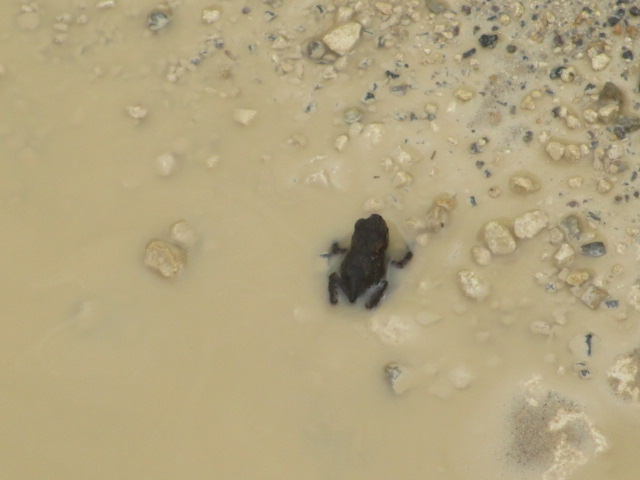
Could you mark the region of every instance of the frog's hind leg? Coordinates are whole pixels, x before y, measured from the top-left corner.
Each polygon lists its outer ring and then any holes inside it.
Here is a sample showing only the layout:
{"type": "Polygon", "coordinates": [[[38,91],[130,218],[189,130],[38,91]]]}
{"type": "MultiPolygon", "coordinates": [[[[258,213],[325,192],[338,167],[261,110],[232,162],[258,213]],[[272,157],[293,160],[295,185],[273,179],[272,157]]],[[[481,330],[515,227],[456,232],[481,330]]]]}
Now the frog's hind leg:
{"type": "Polygon", "coordinates": [[[413,253],[412,252],[408,250],[405,255],[401,260],[393,260],[389,263],[395,267],[401,269],[405,267],[413,257],[413,253]]]}
{"type": "Polygon", "coordinates": [[[337,304],[338,300],[338,288],[340,284],[340,278],[337,272],[333,272],[329,277],[328,284],[329,300],[331,304],[337,304]]]}
{"type": "Polygon", "coordinates": [[[386,280],[382,280],[375,288],[369,298],[365,304],[366,309],[371,309],[377,306],[380,301],[381,300],[388,285],[388,283],[386,280]]]}

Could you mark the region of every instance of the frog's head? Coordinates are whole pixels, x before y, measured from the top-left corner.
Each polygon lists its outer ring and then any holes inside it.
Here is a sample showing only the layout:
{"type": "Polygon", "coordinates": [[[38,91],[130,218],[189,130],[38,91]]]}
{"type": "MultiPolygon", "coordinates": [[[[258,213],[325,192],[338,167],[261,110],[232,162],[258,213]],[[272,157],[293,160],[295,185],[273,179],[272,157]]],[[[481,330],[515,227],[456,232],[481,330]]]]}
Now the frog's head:
{"type": "Polygon", "coordinates": [[[388,228],[384,219],[379,214],[373,214],[366,218],[362,218],[357,221],[354,228],[354,233],[352,239],[352,246],[356,244],[361,246],[368,245],[370,250],[382,252],[386,250],[388,246],[388,228]]]}

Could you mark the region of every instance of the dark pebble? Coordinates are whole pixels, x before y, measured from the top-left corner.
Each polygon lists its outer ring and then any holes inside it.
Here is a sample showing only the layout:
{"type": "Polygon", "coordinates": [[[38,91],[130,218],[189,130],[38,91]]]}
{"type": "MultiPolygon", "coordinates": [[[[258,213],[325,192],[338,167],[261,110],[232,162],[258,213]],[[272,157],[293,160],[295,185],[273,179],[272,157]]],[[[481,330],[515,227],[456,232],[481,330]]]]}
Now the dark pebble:
{"type": "Polygon", "coordinates": [[[550,73],[549,76],[551,79],[555,79],[560,78],[560,76],[562,72],[566,67],[562,66],[558,66],[558,67],[553,68],[550,73]]]}
{"type": "Polygon", "coordinates": [[[475,48],[471,48],[462,54],[462,58],[466,58],[470,57],[476,53],[476,49],[475,48]]]}
{"type": "Polygon", "coordinates": [[[147,19],[148,29],[152,31],[157,31],[163,28],[169,24],[170,20],[169,16],[165,13],[160,11],[154,11],[149,14],[147,19]]]}
{"type": "Polygon", "coordinates": [[[629,10],[629,13],[633,16],[640,16],[640,8],[636,6],[632,6],[629,10]]]}
{"type": "Polygon", "coordinates": [[[609,26],[614,26],[620,22],[620,18],[613,16],[608,18],[607,22],[609,26]]]}
{"type": "Polygon", "coordinates": [[[603,101],[613,101],[621,105],[623,101],[623,94],[621,89],[611,82],[606,82],[599,94],[598,100],[603,101]]]}
{"type": "Polygon", "coordinates": [[[633,60],[634,56],[632,51],[630,50],[625,50],[622,54],[622,58],[623,58],[627,60],[633,60]]]}
{"type": "Polygon", "coordinates": [[[484,34],[479,37],[479,42],[482,47],[487,48],[493,48],[495,47],[498,40],[498,35],[496,34],[484,34]]]}
{"type": "Polygon", "coordinates": [[[509,45],[507,45],[506,50],[508,53],[512,54],[516,52],[517,51],[517,47],[515,45],[511,44],[509,45]]]}
{"type": "Polygon", "coordinates": [[[602,256],[606,254],[606,249],[603,242],[590,242],[592,243],[585,244],[581,246],[581,254],[592,257],[598,257],[602,256]]]}
{"type": "Polygon", "coordinates": [[[631,133],[640,130],[640,118],[636,117],[619,116],[617,120],[619,125],[623,129],[625,133],[631,133]]]}

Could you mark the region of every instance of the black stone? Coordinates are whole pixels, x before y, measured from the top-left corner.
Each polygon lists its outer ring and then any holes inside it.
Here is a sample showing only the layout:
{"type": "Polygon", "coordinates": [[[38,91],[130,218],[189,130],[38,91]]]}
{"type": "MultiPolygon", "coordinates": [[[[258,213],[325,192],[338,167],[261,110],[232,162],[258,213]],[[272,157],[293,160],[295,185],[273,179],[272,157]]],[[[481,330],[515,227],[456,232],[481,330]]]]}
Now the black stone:
{"type": "Polygon", "coordinates": [[[607,18],[607,22],[609,26],[614,26],[620,22],[620,18],[614,16],[607,18]]]}
{"type": "Polygon", "coordinates": [[[479,37],[479,42],[482,47],[487,48],[493,48],[495,47],[498,40],[498,35],[496,34],[484,34],[479,37]]]}
{"type": "Polygon", "coordinates": [[[606,249],[603,242],[590,242],[592,243],[585,244],[581,246],[581,254],[592,257],[598,257],[602,256],[606,254],[606,249]]]}
{"type": "Polygon", "coordinates": [[[462,54],[462,58],[466,58],[470,57],[476,53],[476,48],[472,48],[462,54]]]}
{"type": "Polygon", "coordinates": [[[566,67],[563,66],[559,66],[552,69],[549,75],[550,79],[555,79],[560,78],[562,72],[566,67]]]}
{"type": "Polygon", "coordinates": [[[622,53],[621,57],[627,60],[633,60],[634,56],[632,51],[630,50],[626,50],[622,53]]]}

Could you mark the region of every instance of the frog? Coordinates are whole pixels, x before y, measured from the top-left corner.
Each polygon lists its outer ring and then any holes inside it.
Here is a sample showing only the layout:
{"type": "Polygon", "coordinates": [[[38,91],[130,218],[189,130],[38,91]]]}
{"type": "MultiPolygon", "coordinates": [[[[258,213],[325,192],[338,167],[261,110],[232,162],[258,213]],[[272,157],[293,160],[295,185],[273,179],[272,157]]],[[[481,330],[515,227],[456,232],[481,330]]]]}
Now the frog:
{"type": "Polygon", "coordinates": [[[386,275],[388,264],[400,269],[405,267],[413,257],[413,253],[409,249],[401,260],[388,260],[387,251],[389,244],[389,230],[383,217],[378,214],[372,214],[367,218],[361,218],[355,223],[350,245],[347,249],[340,246],[338,242],[332,243],[329,255],[344,254],[339,270],[330,274],[328,280],[329,302],[334,305],[338,303],[339,290],[343,291],[350,303],[355,303],[357,299],[370,292],[369,296],[365,303],[365,308],[371,309],[377,306],[381,300],[388,286],[386,275]]]}

